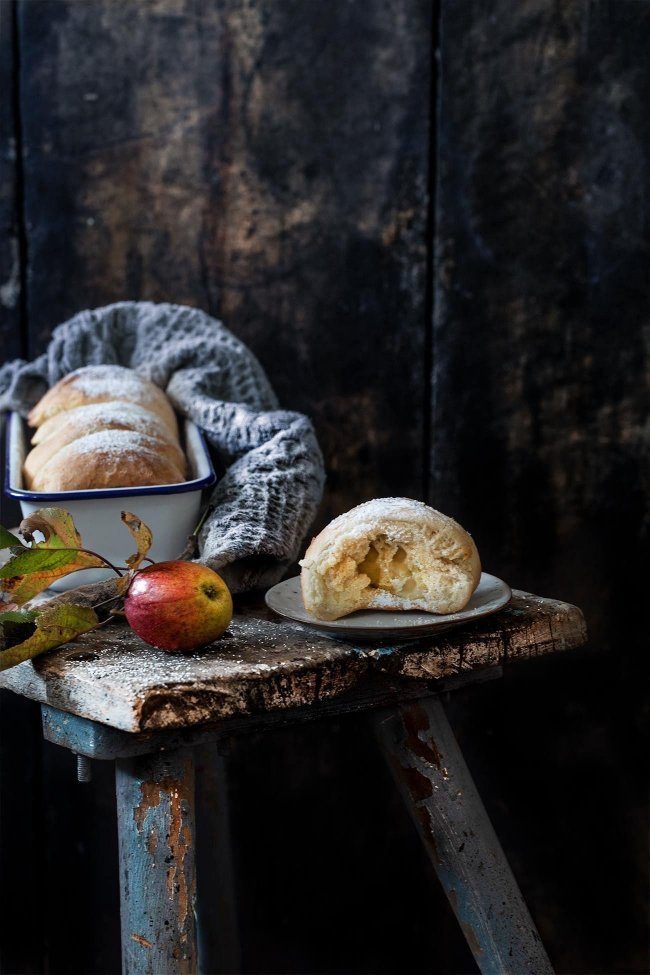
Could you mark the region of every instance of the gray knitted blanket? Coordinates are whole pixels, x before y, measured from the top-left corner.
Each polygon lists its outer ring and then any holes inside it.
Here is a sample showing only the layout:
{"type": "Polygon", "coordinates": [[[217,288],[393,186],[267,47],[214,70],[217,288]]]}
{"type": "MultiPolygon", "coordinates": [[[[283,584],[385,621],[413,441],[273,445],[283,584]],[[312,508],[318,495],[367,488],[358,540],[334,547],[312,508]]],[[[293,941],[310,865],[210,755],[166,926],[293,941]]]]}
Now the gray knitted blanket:
{"type": "Polygon", "coordinates": [[[211,500],[215,507],[202,530],[199,542],[199,559],[220,572],[234,592],[270,585],[279,580],[286,568],[296,559],[320,501],[324,483],[323,460],[312,425],[303,414],[281,410],[264,371],[251,352],[218,321],[192,307],[143,302],[124,302],[81,312],[55,329],[46,353],[30,363],[18,359],[0,367],[0,410],[11,409],[25,415],[47,388],[74,369],[91,364],[118,364],[131,367],[164,388],[178,410],[200,426],[227,471],[218,482],[211,500]]]}

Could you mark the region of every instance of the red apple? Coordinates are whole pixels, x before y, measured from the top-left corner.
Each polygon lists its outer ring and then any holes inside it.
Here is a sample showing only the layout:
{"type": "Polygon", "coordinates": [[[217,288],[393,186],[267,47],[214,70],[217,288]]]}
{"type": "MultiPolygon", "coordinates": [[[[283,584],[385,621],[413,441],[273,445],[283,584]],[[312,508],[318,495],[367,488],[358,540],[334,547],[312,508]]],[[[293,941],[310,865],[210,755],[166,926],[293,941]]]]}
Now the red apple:
{"type": "Polygon", "coordinates": [[[124,605],[125,613],[130,626],[143,640],[151,645],[169,652],[188,652],[213,642],[226,630],[232,618],[233,606],[229,590],[219,575],[208,567],[195,563],[183,561],[169,561],[154,564],[138,572],[131,583],[124,605]]]}

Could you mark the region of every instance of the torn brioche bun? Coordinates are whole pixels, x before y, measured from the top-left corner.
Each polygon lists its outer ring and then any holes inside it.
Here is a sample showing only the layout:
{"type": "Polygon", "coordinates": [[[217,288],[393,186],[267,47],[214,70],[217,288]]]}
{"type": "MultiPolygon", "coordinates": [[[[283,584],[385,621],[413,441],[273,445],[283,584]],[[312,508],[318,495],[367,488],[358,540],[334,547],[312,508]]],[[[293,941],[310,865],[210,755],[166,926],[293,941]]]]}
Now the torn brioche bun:
{"type": "Polygon", "coordinates": [[[58,414],[48,420],[38,429],[37,433],[47,428],[46,435],[28,454],[23,465],[23,473],[26,485],[31,485],[41,469],[55,454],[69,443],[102,430],[131,430],[162,441],[169,456],[185,477],[187,470],[186,458],[177,441],[159,416],[134,404],[122,402],[109,402],[86,405],[58,414]]]}
{"type": "Polygon", "coordinates": [[[119,401],[136,404],[159,416],[174,436],[178,435],[177,421],[172,406],[165,393],[154,383],[130,369],[116,365],[94,365],[78,369],[61,379],[41,398],[28,415],[28,422],[31,427],[39,427],[52,417],[84,405],[112,401],[119,401]]]}
{"type": "Polygon", "coordinates": [[[478,551],[470,535],[453,519],[420,502],[405,498],[384,498],[361,504],[333,520],[311,543],[301,563],[301,585],[304,604],[309,613],[321,620],[334,620],[358,610],[419,610],[439,614],[457,613],[466,606],[480,579],[481,567],[478,551]]]}
{"type": "Polygon", "coordinates": [[[176,452],[174,444],[130,430],[111,429],[96,432],[79,438],[60,448],[35,474],[31,483],[31,489],[37,492],[51,493],[85,490],[172,484],[184,481],[184,475],[175,462],[176,452]]]}

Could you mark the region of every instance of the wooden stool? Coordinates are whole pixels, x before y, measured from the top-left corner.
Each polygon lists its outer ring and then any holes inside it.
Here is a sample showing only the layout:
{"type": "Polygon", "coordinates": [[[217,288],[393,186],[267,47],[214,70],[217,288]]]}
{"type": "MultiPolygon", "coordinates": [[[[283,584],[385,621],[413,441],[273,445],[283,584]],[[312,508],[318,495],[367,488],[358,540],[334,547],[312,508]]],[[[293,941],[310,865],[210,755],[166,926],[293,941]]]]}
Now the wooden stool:
{"type": "Polygon", "coordinates": [[[257,604],[236,615],[226,636],[213,650],[190,657],[172,656],[145,647],[129,629],[119,625],[88,634],[35,662],[26,662],[0,675],[0,686],[42,703],[44,737],[78,754],[80,779],[89,778],[88,759],[115,760],[119,843],[123,973],[127,975],[185,975],[238,968],[233,900],[221,897],[220,919],[203,918],[196,894],[195,819],[195,759],[202,749],[201,816],[208,817],[215,840],[199,864],[199,887],[202,895],[220,872],[221,888],[230,871],[222,764],[214,743],[253,730],[361,710],[371,710],[380,744],[481,972],[544,975],[552,968],[471,777],[437,694],[474,681],[500,676],[503,667],[520,660],[581,646],[587,639],[582,612],[568,604],[519,592],[504,611],[471,625],[413,643],[394,646],[335,641],[272,615],[257,604]],[[215,925],[225,934],[215,945],[215,925]]]}

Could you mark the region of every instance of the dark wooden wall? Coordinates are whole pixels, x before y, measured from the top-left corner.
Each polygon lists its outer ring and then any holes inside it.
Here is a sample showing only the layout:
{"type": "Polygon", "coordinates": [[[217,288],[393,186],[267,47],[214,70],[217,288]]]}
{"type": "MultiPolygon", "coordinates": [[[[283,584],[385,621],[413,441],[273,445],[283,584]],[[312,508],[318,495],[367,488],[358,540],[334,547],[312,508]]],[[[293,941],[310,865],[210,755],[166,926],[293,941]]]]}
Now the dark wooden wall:
{"type": "Polygon", "coordinates": [[[243,2],[239,0],[160,0],[88,3],[31,0],[18,8],[24,180],[24,221],[27,228],[26,298],[30,355],[42,349],[52,326],[79,309],[129,296],[194,304],[221,318],[253,347],[269,370],[284,402],[315,416],[330,465],[330,512],[375,493],[377,484],[414,494],[422,492],[427,338],[427,243],[432,9],[426,0],[323,4],[302,0],[243,2]]]}
{"type": "MultiPolygon", "coordinates": [[[[423,497],[460,519],[476,536],[486,566],[515,584],[576,602],[585,609],[597,652],[590,660],[558,661],[454,700],[454,719],[559,972],[647,972],[642,901],[645,827],[639,720],[645,634],[640,619],[647,552],[647,368],[650,115],[650,4],[624,0],[521,1],[419,0],[0,0],[0,221],[0,358],[39,353],[54,325],[80,309],[127,297],[187,302],[217,315],[258,353],[285,404],[313,416],[326,456],[329,480],[320,522],[369,496],[394,493],[423,497]]],[[[382,971],[471,970],[360,722],[238,746],[231,760],[247,971],[382,971]],[[312,850],[314,870],[286,854],[290,840],[312,850]],[[331,870],[338,857],[348,868],[342,879],[331,870]]],[[[102,768],[93,790],[71,787],[72,759],[40,745],[36,713],[20,702],[2,701],[2,796],[0,914],[0,957],[3,972],[73,971],[111,972],[117,964],[110,773],[102,768]],[[46,917],[25,936],[24,911],[36,894],[46,917]]]]}

